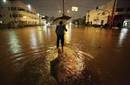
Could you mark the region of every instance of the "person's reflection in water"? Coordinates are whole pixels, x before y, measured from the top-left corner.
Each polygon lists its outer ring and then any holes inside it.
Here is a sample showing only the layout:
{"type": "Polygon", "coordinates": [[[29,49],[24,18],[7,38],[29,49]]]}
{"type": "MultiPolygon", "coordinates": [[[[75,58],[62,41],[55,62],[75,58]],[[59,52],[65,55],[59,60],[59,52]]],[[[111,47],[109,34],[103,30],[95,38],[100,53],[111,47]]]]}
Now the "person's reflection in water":
{"type": "Polygon", "coordinates": [[[59,41],[61,40],[62,51],[63,53],[64,40],[64,31],[67,31],[66,26],[65,28],[65,24],[64,26],[62,21],[60,21],[59,24],[58,26],[57,24],[56,31],[55,30],[57,37],[57,50],[59,47],[59,41]]]}

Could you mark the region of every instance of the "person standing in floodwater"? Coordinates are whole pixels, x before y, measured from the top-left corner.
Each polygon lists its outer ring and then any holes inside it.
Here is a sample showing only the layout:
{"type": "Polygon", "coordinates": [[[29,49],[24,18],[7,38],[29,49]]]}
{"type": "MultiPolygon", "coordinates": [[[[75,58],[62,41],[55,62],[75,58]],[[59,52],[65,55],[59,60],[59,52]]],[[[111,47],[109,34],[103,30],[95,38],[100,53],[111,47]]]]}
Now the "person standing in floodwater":
{"type": "Polygon", "coordinates": [[[62,51],[63,51],[64,41],[64,31],[67,31],[66,26],[65,28],[65,24],[64,26],[62,21],[60,21],[59,24],[58,26],[57,24],[56,31],[55,30],[57,37],[57,45],[56,43],[57,47],[58,50],[59,46],[59,41],[61,40],[62,51]]]}

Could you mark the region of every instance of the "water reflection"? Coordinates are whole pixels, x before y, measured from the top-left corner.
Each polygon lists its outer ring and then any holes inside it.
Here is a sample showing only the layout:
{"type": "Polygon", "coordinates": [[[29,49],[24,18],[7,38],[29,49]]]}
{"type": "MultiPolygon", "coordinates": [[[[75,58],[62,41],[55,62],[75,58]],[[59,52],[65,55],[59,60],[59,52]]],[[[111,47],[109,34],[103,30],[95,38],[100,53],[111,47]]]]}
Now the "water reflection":
{"type": "MultiPolygon", "coordinates": [[[[75,28],[70,26],[72,25],[67,25],[68,32],[65,34],[66,43],[72,43],[72,45],[71,49],[74,50],[80,49],[82,51],[76,51],[76,53],[71,52],[66,54],[61,59],[59,66],[58,71],[59,81],[61,81],[61,84],[55,84],[57,85],[107,85],[109,82],[109,85],[113,85],[113,83],[113,82],[118,81],[122,81],[122,79],[127,79],[123,77],[120,75],[124,74],[128,74],[130,72],[118,72],[124,70],[123,68],[125,66],[127,70],[127,65],[129,65],[129,63],[126,65],[123,60],[128,59],[126,60],[130,60],[125,57],[129,57],[129,37],[127,37],[129,31],[127,29],[123,29],[122,28],[121,33],[117,30],[111,30],[101,29],[103,30],[92,28],[87,29],[83,28],[75,28]],[[96,81],[99,79],[95,77],[97,71],[103,79],[104,80],[104,84],[98,84],[96,81]],[[112,51],[118,49],[114,47],[118,46],[116,45],[120,45],[120,46],[124,45],[128,47],[126,47],[118,48],[122,50],[118,55],[117,51],[112,51]],[[94,57],[88,54],[85,53],[89,53],[88,52],[95,56],[94,57]],[[96,70],[95,70],[93,66],[95,66],[96,70]],[[68,55],[73,55],[71,56],[66,56],[68,55]],[[121,61],[118,63],[116,62],[121,61]],[[118,77],[119,79],[116,78],[118,77]]],[[[18,84],[15,85],[54,85],[55,83],[55,79],[50,75],[50,61],[54,60],[57,56],[57,51],[55,46],[55,42],[51,42],[56,40],[55,31],[55,27],[54,29],[41,27],[35,28],[37,27],[33,27],[29,28],[19,29],[8,30],[10,31],[4,30],[0,31],[1,45],[0,56],[4,56],[0,59],[0,75],[4,75],[0,77],[1,79],[5,77],[5,82],[11,79],[6,79],[9,75],[7,74],[13,70],[17,71],[19,73],[13,73],[17,75],[10,75],[17,78],[14,81],[18,80],[18,84]],[[16,64],[16,67],[11,64],[16,64]],[[46,48],[50,46],[54,46],[49,48],[46,48]],[[10,49],[11,53],[7,51],[10,49]],[[9,67],[15,67],[10,69],[9,68],[9,67]],[[53,53],[49,53],[50,50],[53,53]],[[10,54],[14,54],[12,55],[10,57],[10,54]],[[49,56],[48,57],[49,54],[53,54],[49,56]],[[2,73],[1,71],[2,68],[2,73]],[[18,71],[17,70],[18,67],[18,71]]],[[[65,47],[65,50],[69,51],[68,48],[65,47]]],[[[121,84],[119,83],[114,83],[114,84],[119,85],[121,84]]],[[[4,84],[2,85],[6,85],[8,84],[4,84]]],[[[65,46],[69,47],[68,45],[65,46]]]]}
{"type": "Polygon", "coordinates": [[[44,25],[46,26],[43,26],[43,28],[45,35],[46,40],[49,40],[47,39],[51,40],[50,39],[52,36],[51,37],[51,33],[50,29],[52,28],[48,27],[48,25],[44,25]]]}
{"type": "Polygon", "coordinates": [[[38,30],[38,40],[40,44],[44,44],[44,39],[43,38],[44,32],[42,27],[39,27],[38,30]]]}
{"type": "Polygon", "coordinates": [[[18,53],[22,50],[21,49],[20,43],[18,38],[18,34],[17,36],[16,31],[11,30],[9,33],[9,41],[10,49],[13,54],[18,53]]]}
{"type": "Polygon", "coordinates": [[[30,37],[30,42],[31,48],[37,48],[38,46],[36,34],[36,32],[32,30],[30,37]]]}
{"type": "Polygon", "coordinates": [[[127,28],[125,28],[121,29],[121,30],[118,43],[118,44],[120,48],[123,44],[127,36],[128,30],[127,28]]]}
{"type": "Polygon", "coordinates": [[[72,23],[70,21],[70,23],[66,25],[67,31],[65,34],[65,41],[68,45],[71,41],[71,37],[72,33],[71,34],[72,28],[72,23]]]}
{"type": "MultiPolygon", "coordinates": [[[[65,46],[63,54],[59,49],[58,53],[58,57],[54,60],[51,63],[51,72],[53,77],[55,77],[58,83],[58,85],[100,85],[97,81],[98,81],[98,77],[93,75],[99,75],[97,74],[91,74],[91,70],[93,70],[87,67],[89,67],[89,64],[85,64],[89,62],[90,64],[94,58],[93,56],[89,56],[91,55],[82,51],[78,51],[77,49],[71,49],[74,47],[70,48],[72,47],[66,47],[65,46]],[[92,79],[96,78],[97,77],[96,81],[94,80],[92,79]]],[[[52,55],[56,52],[52,52],[55,50],[52,50],[51,53],[53,53],[52,55]]],[[[93,65],[90,65],[91,68],[93,68],[93,65]]],[[[93,69],[95,72],[96,70],[93,69]]]]}

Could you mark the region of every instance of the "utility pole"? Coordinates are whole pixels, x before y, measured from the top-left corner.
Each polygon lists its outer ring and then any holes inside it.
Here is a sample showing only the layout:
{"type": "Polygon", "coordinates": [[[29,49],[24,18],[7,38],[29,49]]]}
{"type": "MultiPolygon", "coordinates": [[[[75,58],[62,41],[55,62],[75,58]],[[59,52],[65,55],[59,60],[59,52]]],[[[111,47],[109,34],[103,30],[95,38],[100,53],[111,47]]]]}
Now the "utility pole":
{"type": "Polygon", "coordinates": [[[63,16],[66,14],[64,13],[65,11],[64,7],[65,9],[64,4],[64,0],[62,1],[63,3],[63,16]]]}
{"type": "Polygon", "coordinates": [[[114,20],[115,13],[115,9],[117,4],[116,5],[117,1],[118,0],[114,0],[114,3],[112,8],[111,19],[110,28],[112,28],[114,20]]]}

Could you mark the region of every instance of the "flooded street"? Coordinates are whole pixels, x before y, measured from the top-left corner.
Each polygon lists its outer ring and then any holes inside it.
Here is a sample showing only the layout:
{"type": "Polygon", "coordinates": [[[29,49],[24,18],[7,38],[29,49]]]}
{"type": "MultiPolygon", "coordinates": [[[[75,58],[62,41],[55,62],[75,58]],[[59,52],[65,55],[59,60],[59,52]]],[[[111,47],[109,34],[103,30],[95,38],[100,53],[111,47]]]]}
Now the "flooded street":
{"type": "Polygon", "coordinates": [[[116,30],[118,29],[107,29],[87,27],[77,27],[69,25],[66,26],[68,30],[65,34],[65,49],[64,47],[65,52],[61,55],[59,55],[56,49],[56,40],[55,27],[53,26],[48,28],[44,26],[40,27],[32,27],[17,29],[8,29],[0,30],[0,85],[130,85],[130,61],[129,63],[130,57],[130,30],[126,29],[116,30]],[[50,63],[53,61],[59,57],[58,61],[54,64],[50,63]]]}

